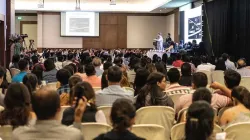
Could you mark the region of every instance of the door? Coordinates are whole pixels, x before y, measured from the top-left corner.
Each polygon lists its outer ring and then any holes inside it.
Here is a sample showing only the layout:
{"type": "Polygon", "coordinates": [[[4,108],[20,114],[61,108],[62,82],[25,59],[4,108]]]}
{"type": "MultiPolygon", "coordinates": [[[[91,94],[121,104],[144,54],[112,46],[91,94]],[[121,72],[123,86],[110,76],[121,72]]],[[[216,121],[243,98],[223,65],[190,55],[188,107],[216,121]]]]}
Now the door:
{"type": "Polygon", "coordinates": [[[0,19],[0,64],[1,66],[5,66],[5,52],[4,54],[5,50],[5,31],[4,33],[5,29],[5,25],[4,27],[5,24],[3,20],[2,22],[0,19]]]}
{"type": "Polygon", "coordinates": [[[21,34],[27,34],[28,36],[29,37],[25,38],[25,42],[27,47],[29,47],[30,43],[29,39],[30,40],[34,40],[34,47],[36,50],[37,46],[37,22],[35,21],[30,21],[26,22],[24,21],[21,23],[20,21],[21,27],[20,25],[21,30],[21,34]]]}

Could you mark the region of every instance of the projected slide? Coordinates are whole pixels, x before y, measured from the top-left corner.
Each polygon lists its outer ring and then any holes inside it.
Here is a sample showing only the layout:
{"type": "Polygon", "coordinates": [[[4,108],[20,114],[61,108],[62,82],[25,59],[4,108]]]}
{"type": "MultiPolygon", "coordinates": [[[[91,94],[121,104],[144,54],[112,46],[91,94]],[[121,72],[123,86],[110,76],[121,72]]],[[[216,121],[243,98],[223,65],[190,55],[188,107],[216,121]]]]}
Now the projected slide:
{"type": "Polygon", "coordinates": [[[99,13],[89,12],[62,12],[61,15],[61,35],[64,36],[99,36],[99,13]]]}
{"type": "Polygon", "coordinates": [[[185,36],[184,34],[185,38],[185,42],[192,42],[192,40],[197,40],[197,43],[201,42],[202,36],[202,8],[201,6],[193,9],[187,10],[185,12],[185,24],[184,22],[185,26],[185,36]]]}

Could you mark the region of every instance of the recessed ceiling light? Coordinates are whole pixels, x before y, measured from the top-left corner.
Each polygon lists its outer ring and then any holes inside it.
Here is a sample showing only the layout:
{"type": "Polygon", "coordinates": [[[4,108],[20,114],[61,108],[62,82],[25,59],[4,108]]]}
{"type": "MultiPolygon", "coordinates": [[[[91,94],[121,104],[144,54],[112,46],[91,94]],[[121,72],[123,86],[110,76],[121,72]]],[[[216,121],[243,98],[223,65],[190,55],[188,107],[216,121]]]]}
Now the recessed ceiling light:
{"type": "Polygon", "coordinates": [[[160,11],[162,11],[161,9],[160,11]]]}

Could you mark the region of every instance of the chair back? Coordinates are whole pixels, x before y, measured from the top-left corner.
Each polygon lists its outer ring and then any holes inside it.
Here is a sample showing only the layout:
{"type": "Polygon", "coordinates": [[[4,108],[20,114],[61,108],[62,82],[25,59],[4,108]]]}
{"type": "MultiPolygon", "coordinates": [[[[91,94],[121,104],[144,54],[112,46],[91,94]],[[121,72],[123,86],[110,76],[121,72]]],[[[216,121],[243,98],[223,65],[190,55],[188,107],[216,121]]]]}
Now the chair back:
{"type": "Polygon", "coordinates": [[[133,88],[129,87],[124,87],[125,89],[132,92],[133,94],[135,90],[133,88]]]}
{"type": "Polygon", "coordinates": [[[61,106],[61,109],[58,120],[61,122],[63,115],[64,110],[70,107],[71,106],[61,106]]]}
{"type": "Polygon", "coordinates": [[[217,71],[213,71],[212,74],[212,81],[215,81],[223,85],[225,85],[224,80],[224,71],[220,70],[215,70],[217,71]]]}
{"type": "Polygon", "coordinates": [[[95,92],[101,90],[101,87],[93,87],[93,88],[95,92]]]}
{"type": "Polygon", "coordinates": [[[11,68],[10,71],[10,72],[13,78],[16,74],[20,73],[20,70],[15,68],[11,68]]]}
{"type": "MultiPolygon", "coordinates": [[[[185,124],[187,123],[180,123],[178,124],[173,127],[172,126],[171,133],[171,140],[179,140],[184,138],[185,136],[185,124]]],[[[217,133],[221,133],[222,131],[221,127],[215,124],[214,127],[213,133],[215,134],[217,133]]]]}
{"type": "Polygon", "coordinates": [[[175,117],[175,112],[173,108],[164,106],[150,106],[148,107],[144,107],[137,110],[135,120],[135,124],[155,124],[163,126],[165,129],[165,134],[166,140],[169,140],[170,138],[170,130],[172,127],[174,123],[175,117]]]}
{"type": "Polygon", "coordinates": [[[209,86],[212,82],[212,73],[209,71],[204,70],[200,70],[197,72],[201,72],[207,75],[208,80],[208,84],[209,86]]]}
{"type": "Polygon", "coordinates": [[[4,140],[12,140],[12,133],[13,129],[12,126],[8,125],[4,126],[0,126],[0,138],[2,138],[4,140]]]}
{"type": "Polygon", "coordinates": [[[240,86],[242,86],[246,88],[250,91],[250,77],[242,77],[241,79],[240,86]]]}
{"type": "Polygon", "coordinates": [[[250,130],[249,132],[250,126],[250,122],[246,122],[242,123],[239,123],[233,124],[225,129],[224,131],[227,133],[227,139],[238,140],[248,140],[250,135],[250,130]]]}
{"type": "Polygon", "coordinates": [[[57,82],[51,82],[53,83],[48,83],[47,86],[53,89],[57,90],[57,82]]]}
{"type": "Polygon", "coordinates": [[[106,124],[98,123],[82,123],[82,129],[81,129],[84,139],[85,140],[92,140],[101,134],[109,132],[112,128],[112,127],[106,124]]]}
{"type": "Polygon", "coordinates": [[[110,115],[112,106],[101,106],[96,109],[101,110],[102,110],[105,116],[107,123],[108,124],[112,126],[112,124],[110,120],[110,115]]]}
{"type": "Polygon", "coordinates": [[[160,125],[150,124],[142,124],[138,125],[133,125],[132,128],[131,132],[138,136],[139,137],[144,138],[148,140],[167,140],[165,136],[165,129],[164,127],[160,125]]]}
{"type": "Polygon", "coordinates": [[[179,98],[184,95],[186,94],[169,94],[166,92],[166,95],[167,93],[172,100],[174,102],[175,108],[178,103],[179,101],[179,98]]]}

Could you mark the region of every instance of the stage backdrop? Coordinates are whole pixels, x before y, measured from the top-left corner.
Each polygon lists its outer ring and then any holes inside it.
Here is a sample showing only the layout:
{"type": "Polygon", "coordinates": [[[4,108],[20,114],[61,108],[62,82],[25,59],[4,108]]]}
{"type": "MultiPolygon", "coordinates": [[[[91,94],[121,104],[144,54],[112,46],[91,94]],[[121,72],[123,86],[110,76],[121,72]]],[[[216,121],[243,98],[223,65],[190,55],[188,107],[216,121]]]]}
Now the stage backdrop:
{"type": "Polygon", "coordinates": [[[216,56],[220,56],[224,52],[228,53],[232,56],[236,57],[235,59],[242,57],[247,59],[249,65],[250,57],[249,53],[250,51],[250,13],[250,0],[215,0],[211,2],[205,3],[207,14],[207,19],[204,15],[204,30],[203,28],[204,34],[204,42],[207,47],[212,47],[213,51],[216,56]],[[211,35],[211,41],[209,40],[211,35]]]}

